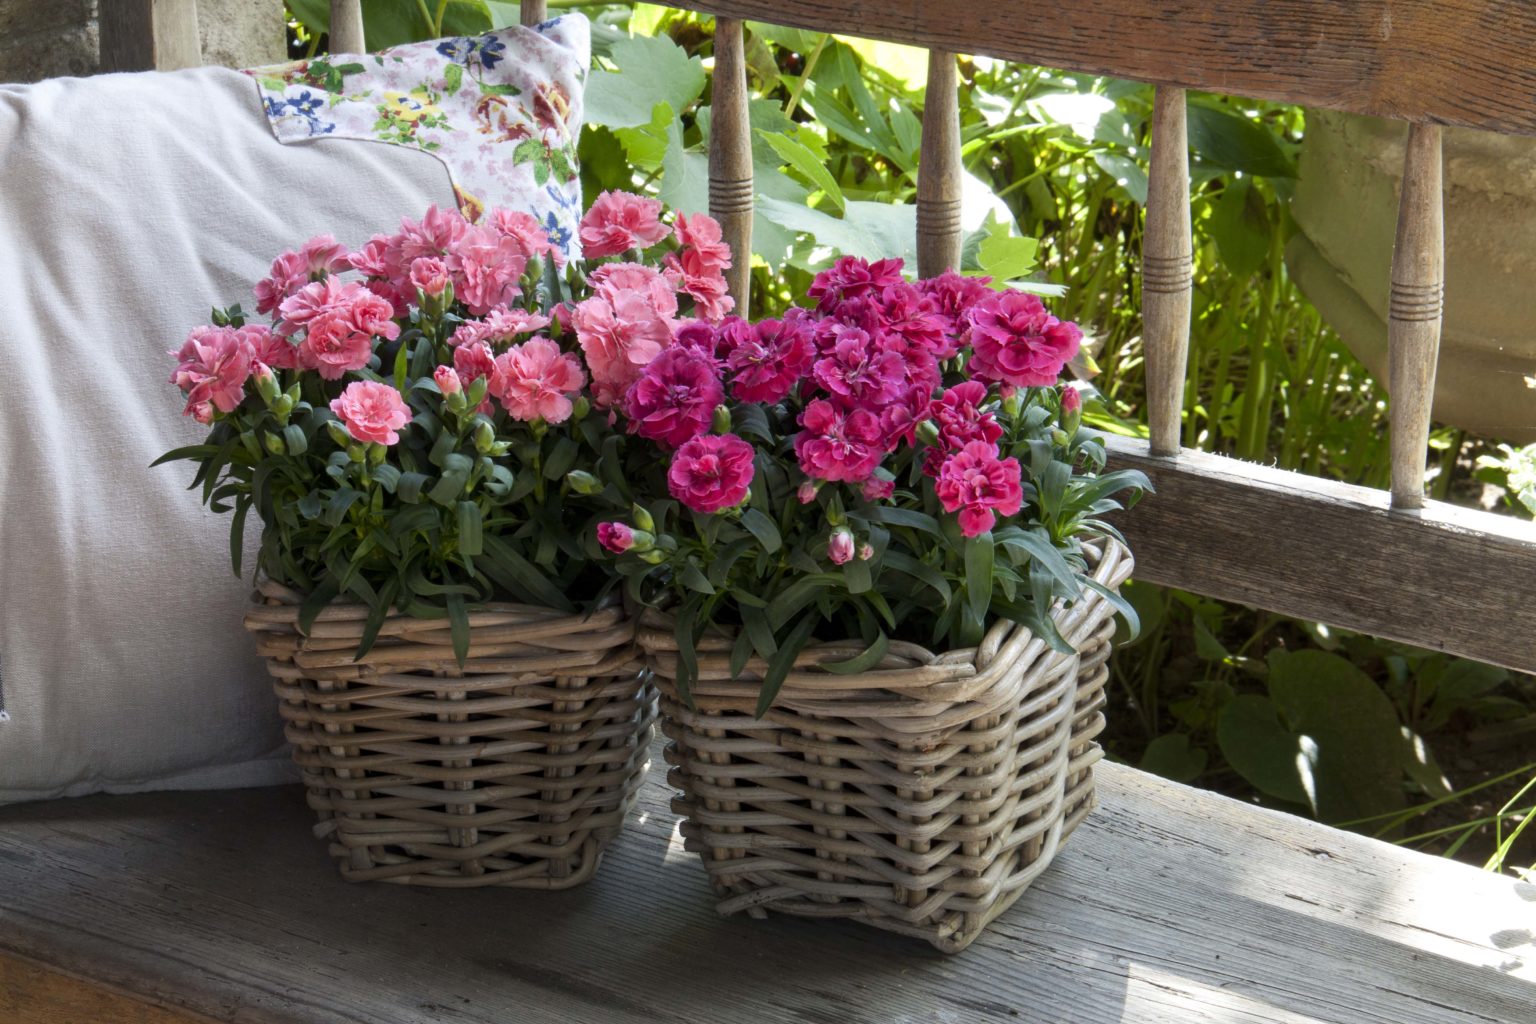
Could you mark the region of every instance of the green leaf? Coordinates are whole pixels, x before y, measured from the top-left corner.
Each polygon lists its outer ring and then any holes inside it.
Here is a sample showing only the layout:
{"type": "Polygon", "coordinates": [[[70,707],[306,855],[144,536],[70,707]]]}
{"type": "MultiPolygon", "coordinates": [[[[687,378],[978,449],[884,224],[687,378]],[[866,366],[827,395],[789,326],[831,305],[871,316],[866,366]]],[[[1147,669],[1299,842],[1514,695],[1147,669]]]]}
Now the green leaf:
{"type": "Polygon", "coordinates": [[[966,539],[964,545],[966,580],[965,584],[967,604],[971,614],[976,620],[984,622],[993,593],[993,572],[995,548],[993,534],[989,531],[977,536],[966,539]]]}
{"type": "Polygon", "coordinates": [[[467,659],[470,647],[471,631],[468,615],[463,596],[458,593],[448,593],[444,598],[449,621],[453,652],[458,666],[462,669],[467,659]]]}
{"type": "Polygon", "coordinates": [[[1031,238],[1014,237],[1012,224],[998,221],[995,212],[989,212],[983,226],[984,235],[980,241],[977,256],[978,266],[982,274],[990,276],[999,284],[1022,278],[1035,268],[1038,241],[1031,238]]]}
{"type": "Polygon", "coordinates": [[[1139,765],[1142,770],[1179,782],[1188,783],[1194,781],[1206,767],[1208,756],[1207,750],[1191,746],[1190,737],[1183,733],[1170,733],[1156,737],[1147,747],[1139,765]]]}
{"type": "Polygon", "coordinates": [[[772,554],[778,551],[783,543],[779,530],[770,517],[756,508],[749,508],[742,514],[741,523],[757,540],[767,554],[772,554]]]}
{"type": "Polygon", "coordinates": [[[677,120],[671,105],[663,101],[654,105],[649,123],[637,127],[614,129],[613,134],[621,144],[628,161],[642,171],[651,172],[661,167],[669,142],[668,128],[677,120]]]}
{"type": "Polygon", "coordinates": [[[892,549],[885,552],[881,565],[918,580],[931,588],[937,593],[940,604],[946,606],[950,603],[952,590],[947,580],[938,570],[904,552],[892,549]]]}
{"type": "Polygon", "coordinates": [[[242,577],[242,564],[244,545],[244,529],[247,515],[252,502],[248,495],[237,500],[230,526],[230,535],[229,540],[233,573],[236,578],[242,577]]]}
{"type": "Polygon", "coordinates": [[[1234,279],[1247,278],[1258,272],[1267,261],[1273,229],[1264,200],[1248,179],[1229,181],[1214,204],[1208,223],[1211,236],[1216,243],[1223,264],[1234,279]]]}
{"type": "Polygon", "coordinates": [[[759,656],[766,660],[771,657],[779,647],[767,619],[762,610],[745,605],[740,608],[744,626],[744,634],[750,637],[753,647],[759,656]]]}
{"type": "Polygon", "coordinates": [[[446,95],[456,94],[462,86],[463,78],[463,66],[453,62],[445,68],[445,86],[444,91],[446,95]]]}
{"type": "Polygon", "coordinates": [[[1260,176],[1294,178],[1297,172],[1294,162],[1277,140],[1276,134],[1266,126],[1230,109],[1196,102],[1188,104],[1187,117],[1189,142],[1194,151],[1205,164],[1224,171],[1237,171],[1260,176]]]}
{"type": "Polygon", "coordinates": [[[1277,649],[1270,654],[1269,690],[1272,698],[1294,734],[1308,742],[1303,749],[1316,749],[1313,777],[1316,814],[1324,821],[1353,820],[1399,809],[1404,806],[1403,774],[1408,753],[1394,705],[1373,679],[1342,656],[1315,650],[1289,652],[1277,649]]]}
{"type": "Polygon", "coordinates": [[[881,629],[875,642],[859,654],[847,660],[831,662],[821,662],[820,667],[827,671],[839,674],[853,674],[869,671],[879,664],[888,651],[890,642],[887,634],[881,629]]]}
{"type": "Polygon", "coordinates": [[[795,624],[783,643],[768,661],[768,667],[765,674],[756,709],[756,716],[761,719],[767,712],[776,698],[796,659],[807,643],[818,616],[813,611],[805,615],[795,624]]]}
{"type": "Polygon", "coordinates": [[[396,493],[402,502],[410,504],[418,503],[421,499],[422,488],[430,479],[427,475],[417,472],[405,472],[400,474],[396,486],[396,493]]]}
{"type": "Polygon", "coordinates": [[[715,593],[715,589],[701,570],[695,565],[690,563],[684,567],[678,575],[678,579],[685,587],[698,593],[707,595],[715,593]]]}
{"type": "Polygon", "coordinates": [[[889,257],[900,257],[912,264],[915,259],[916,207],[911,205],[848,200],[842,219],[808,207],[801,203],[761,195],[756,206],[764,217],[786,229],[811,235],[817,244],[828,247],[839,253],[873,260],[889,257]]]}
{"type": "Polygon", "coordinates": [[[358,649],[354,655],[354,660],[359,660],[367,654],[374,645],[384,622],[392,608],[394,599],[399,589],[399,578],[393,578],[385,582],[372,606],[365,622],[358,649]]]}
{"type": "Polygon", "coordinates": [[[842,190],[827,168],[824,162],[802,143],[787,135],[761,131],[756,134],[767,142],[783,161],[804,176],[808,181],[825,194],[840,213],[844,211],[846,203],[842,190]]]}
{"type": "Polygon", "coordinates": [[[1307,791],[1303,787],[1296,763],[1303,756],[1297,737],[1281,723],[1277,708],[1269,698],[1254,694],[1242,694],[1235,697],[1224,707],[1217,722],[1217,740],[1224,758],[1247,782],[1262,792],[1285,801],[1305,805],[1310,803],[1307,791]]]}
{"type": "Polygon", "coordinates": [[[616,70],[594,70],[588,78],[585,95],[585,118],[588,123],[613,128],[636,127],[650,122],[654,105],[663,101],[678,113],[689,107],[703,92],[707,77],[699,57],[691,56],[665,35],[632,37],[615,42],[610,55],[616,70]]]}
{"type": "Polygon", "coordinates": [[[482,515],[479,507],[474,501],[460,501],[457,506],[458,550],[462,555],[471,556],[481,555],[483,551],[482,534],[482,515]]]}
{"type": "Polygon", "coordinates": [[[1137,160],[1113,151],[1099,149],[1092,152],[1092,158],[1097,166],[1114,181],[1117,186],[1125,192],[1127,196],[1138,204],[1145,205],[1149,183],[1147,172],[1137,160]]]}
{"type": "Polygon", "coordinates": [[[662,173],[658,188],[657,197],[676,212],[689,214],[709,211],[709,173],[707,157],[703,154],[689,151],[685,145],[681,123],[675,117],[667,127],[667,146],[662,163],[662,173]]]}
{"type": "Polygon", "coordinates": [[[678,671],[675,681],[681,700],[689,709],[696,709],[691,692],[698,676],[697,654],[694,637],[702,599],[695,597],[686,601],[676,616],[674,634],[678,647],[678,671]]]}
{"type": "Polygon", "coordinates": [[[916,529],[935,537],[942,535],[938,521],[933,516],[913,510],[893,506],[875,505],[866,510],[860,510],[860,514],[873,521],[881,522],[891,526],[898,526],[916,529]]]}
{"type": "Polygon", "coordinates": [[[334,578],[327,577],[320,582],[304,599],[301,603],[296,625],[302,635],[308,636],[319,613],[335,599],[340,589],[337,582],[334,578]]]}
{"type": "Polygon", "coordinates": [[[874,583],[869,562],[856,558],[846,563],[842,568],[842,575],[849,593],[857,595],[869,593],[874,583]]]}
{"type": "Polygon", "coordinates": [[[1009,549],[1017,548],[1026,554],[1063,585],[1068,596],[1076,596],[1080,591],[1078,575],[1067,562],[1061,551],[1053,544],[1047,531],[1042,527],[1027,528],[1017,527],[1006,531],[1000,538],[1002,544],[1009,549]]]}

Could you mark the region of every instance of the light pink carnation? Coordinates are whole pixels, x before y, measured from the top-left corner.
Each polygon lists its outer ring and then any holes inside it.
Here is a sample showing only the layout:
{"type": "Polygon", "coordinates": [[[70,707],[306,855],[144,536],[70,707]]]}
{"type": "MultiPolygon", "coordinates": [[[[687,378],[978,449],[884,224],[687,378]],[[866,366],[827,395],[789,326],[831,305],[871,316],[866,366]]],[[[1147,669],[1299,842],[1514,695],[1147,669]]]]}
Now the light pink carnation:
{"type": "Polygon", "coordinates": [[[469,228],[451,247],[446,258],[447,266],[453,276],[456,297],[475,315],[484,315],[497,305],[510,305],[521,293],[519,282],[526,267],[527,259],[519,242],[514,237],[502,235],[490,228],[469,228]]]}
{"type": "Polygon", "coordinates": [[[853,559],[855,552],[855,540],[853,534],[845,527],[840,527],[832,532],[829,538],[827,553],[829,560],[838,565],[845,564],[853,559]]]}
{"type": "Polygon", "coordinates": [[[518,335],[531,333],[549,325],[551,321],[548,317],[516,307],[499,306],[492,309],[483,320],[468,320],[457,328],[449,343],[454,346],[482,342],[493,347],[512,342],[518,335]]]}
{"type": "Polygon", "coordinates": [[[342,420],[352,437],[358,441],[394,445],[399,441],[398,430],[403,428],[411,421],[411,413],[396,389],[384,383],[373,381],[353,381],[330,405],[331,410],[342,420]]]}
{"type": "Polygon", "coordinates": [[[670,494],[690,509],[703,513],[712,513],[737,506],[745,499],[754,475],[754,453],[750,444],[733,434],[701,435],[690,440],[675,452],[667,477],[670,494]]]}
{"type": "Polygon", "coordinates": [[[463,387],[461,379],[454,367],[445,365],[436,366],[433,374],[434,380],[440,392],[445,396],[462,393],[463,387]]]}
{"type": "Polygon", "coordinates": [[[300,347],[300,364],[315,369],[327,380],[338,380],[345,372],[366,366],[371,357],[373,339],[377,336],[391,341],[399,336],[399,327],[392,318],[393,310],[387,301],[356,282],[341,282],[338,278],[330,277],[322,281],[311,283],[281,304],[279,330],[290,335],[301,328],[306,332],[300,347]]]}
{"type": "Polygon", "coordinates": [[[342,245],[330,234],[322,234],[309,239],[301,248],[299,254],[311,279],[319,279],[333,272],[344,270],[350,265],[346,248],[342,245]]]}
{"type": "Polygon", "coordinates": [[[443,295],[450,283],[447,267],[442,260],[434,257],[420,257],[412,262],[409,273],[409,279],[412,286],[428,297],[435,298],[443,295]]]}
{"type": "Polygon", "coordinates": [[[389,261],[392,266],[391,275],[402,279],[413,260],[426,256],[442,257],[470,230],[470,223],[456,210],[441,210],[433,204],[419,222],[402,219],[400,232],[389,240],[387,251],[389,261]]]}
{"type": "Polygon", "coordinates": [[[561,351],[553,341],[543,337],[534,337],[520,345],[515,346],[496,358],[493,385],[496,396],[514,419],[529,422],[539,419],[551,424],[561,423],[571,416],[573,404],[570,396],[579,392],[587,382],[577,358],[561,351]]]}
{"type": "Polygon", "coordinates": [[[498,208],[490,212],[490,225],[502,235],[515,241],[522,255],[528,259],[552,255],[558,264],[560,260],[559,250],[551,244],[548,232],[534,216],[525,212],[498,208]]]}
{"type": "Polygon", "coordinates": [[[210,421],[214,409],[226,413],[234,410],[244,398],[244,386],[252,371],[252,351],[250,343],[235,328],[206,326],[194,329],[179,350],[171,352],[179,362],[169,379],[188,396],[184,413],[205,423],[210,421]]]}
{"type": "Polygon", "coordinates": [[[253,289],[256,300],[256,311],[261,314],[267,314],[278,308],[281,303],[309,282],[309,278],[304,260],[298,253],[290,251],[277,256],[271,264],[268,277],[258,282],[253,289]]]}
{"type": "Polygon", "coordinates": [[[580,221],[579,235],[585,258],[590,260],[622,253],[630,249],[644,249],[665,239],[670,231],[659,220],[662,209],[661,202],[622,191],[606,191],[597,198],[580,221]]]}
{"type": "Polygon", "coordinates": [[[637,292],[645,296],[658,316],[669,320],[675,318],[678,310],[677,295],[670,281],[653,267],[635,263],[615,263],[601,266],[592,272],[589,279],[596,294],[614,303],[619,295],[627,291],[637,292]]]}
{"type": "Polygon", "coordinates": [[[681,247],[679,258],[685,274],[696,276],[719,276],[720,272],[732,266],[732,253],[728,244],[723,242],[720,224],[707,214],[697,213],[692,215],[678,214],[674,228],[676,239],[681,247]]]}
{"type": "Polygon", "coordinates": [[[575,307],[572,317],[573,325],[593,377],[595,398],[600,405],[609,406],[620,400],[624,392],[639,376],[644,367],[654,360],[671,341],[671,323],[659,315],[644,295],[627,290],[616,294],[614,304],[599,296],[584,301],[575,307]]]}

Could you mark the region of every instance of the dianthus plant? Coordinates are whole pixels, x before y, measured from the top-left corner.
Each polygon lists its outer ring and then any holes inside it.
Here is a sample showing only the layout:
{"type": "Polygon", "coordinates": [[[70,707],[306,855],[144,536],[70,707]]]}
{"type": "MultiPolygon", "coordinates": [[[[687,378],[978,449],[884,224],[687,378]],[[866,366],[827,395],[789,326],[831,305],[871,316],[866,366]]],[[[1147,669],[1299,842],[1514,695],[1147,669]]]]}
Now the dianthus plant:
{"type": "Polygon", "coordinates": [[[862,638],[863,654],[823,668],[854,673],[880,664],[894,639],[952,648],[975,645],[998,616],[1021,623],[1058,649],[1071,650],[1051,619],[1052,606],[1098,590],[1128,613],[1130,608],[1092,579],[1092,552],[1084,540],[1117,534],[1101,515],[1121,507],[1114,495],[1148,486],[1138,471],[1102,472],[1106,453],[1099,434],[1081,425],[1081,391],[1060,378],[1080,349],[1080,330],[1051,316],[1037,296],[953,273],[913,283],[904,278],[900,261],[845,258],[817,277],[808,294],[815,308],[794,308],[782,319],[685,324],[612,405],[631,443],[598,462],[610,482],[598,496],[611,502],[617,514],[597,526],[597,541],[614,556],[632,600],[668,606],[676,618],[682,687],[696,674],[696,642],[709,628],[735,635],[733,667],[740,674],[756,654],[763,683],[759,712],[767,709],[799,653],[812,641],[862,638]]]}
{"type": "Polygon", "coordinates": [[[722,272],[731,261],[716,224],[704,215],[668,217],[659,202],[618,191],[601,195],[579,225],[584,260],[566,263],[533,216],[490,210],[475,223],[438,209],[352,251],[325,235],[278,256],[255,289],[255,317],[237,306],[218,312],[177,350],[171,381],[185,393],[185,413],[211,428],[204,443],[173,451],[160,460],[192,459],[204,502],[231,514],[231,554],[239,574],[245,521],[253,509],[262,523],[258,571],[303,593],[301,629],[332,600],[358,601],[371,609],[359,655],[370,647],[390,609],[449,620],[458,659],[466,656],[472,605],[506,599],[572,611],[600,600],[617,579],[594,539],[601,505],[593,493],[600,454],[617,460],[626,441],[606,413],[686,326],[708,331],[732,309],[722,272]]]}

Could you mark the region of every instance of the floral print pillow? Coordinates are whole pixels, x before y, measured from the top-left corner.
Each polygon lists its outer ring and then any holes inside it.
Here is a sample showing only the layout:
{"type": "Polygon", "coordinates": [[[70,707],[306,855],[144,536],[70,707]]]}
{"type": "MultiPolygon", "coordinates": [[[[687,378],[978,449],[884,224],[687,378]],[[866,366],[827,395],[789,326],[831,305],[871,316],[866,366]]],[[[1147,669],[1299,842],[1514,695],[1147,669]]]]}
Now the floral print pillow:
{"type": "Polygon", "coordinates": [[[573,14],[547,21],[532,29],[517,27],[480,35],[398,46],[370,55],[337,55],[248,70],[258,86],[263,107],[279,140],[290,143],[329,138],[364,139],[417,148],[440,158],[449,170],[461,212],[473,221],[488,207],[528,211],[544,225],[554,246],[571,256],[582,198],[575,150],[582,119],[582,95],[589,67],[589,26],[584,16],[573,14]]]}

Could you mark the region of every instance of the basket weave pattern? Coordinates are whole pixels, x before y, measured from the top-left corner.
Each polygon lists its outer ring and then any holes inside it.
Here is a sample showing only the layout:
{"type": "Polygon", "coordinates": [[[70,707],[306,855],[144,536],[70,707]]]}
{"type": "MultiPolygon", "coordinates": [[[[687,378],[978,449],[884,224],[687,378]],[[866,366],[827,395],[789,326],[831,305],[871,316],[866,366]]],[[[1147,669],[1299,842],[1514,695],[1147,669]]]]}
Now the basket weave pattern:
{"type": "Polygon", "coordinates": [[[320,822],[316,827],[346,879],[444,887],[507,886],[554,890],[583,883],[596,871],[603,850],[619,832],[644,777],[655,714],[655,693],[643,675],[632,622],[618,607],[584,617],[523,605],[489,605],[471,614],[471,647],[462,670],[454,660],[448,622],[390,615],[374,647],[359,661],[353,660],[368,612],[361,606],[333,606],[323,610],[307,637],[297,630],[299,593],[264,582],[245,619],[273,676],[288,739],[320,822]]]}
{"type": "MultiPolygon", "coordinates": [[[[661,694],[668,755],[687,847],[701,854],[723,914],[775,911],[814,917],[845,917],[926,940],[947,953],[963,949],[1047,867],[1064,837],[1094,806],[1091,766],[1097,759],[1113,607],[1091,590],[1070,608],[1056,607],[1053,619],[1078,653],[1058,654],[1024,628],[1004,621],[990,629],[979,647],[935,655],[913,644],[893,643],[880,666],[859,675],[838,675],[819,670],[819,662],[852,657],[862,644],[821,644],[802,653],[766,717],[753,717],[762,664],[754,659],[737,679],[729,673],[731,638],[715,636],[700,643],[694,711],[678,700],[676,647],[671,620],[653,610],[641,619],[639,639],[661,694]]],[[[1118,586],[1130,573],[1131,561],[1123,546],[1107,541],[1096,553],[1095,578],[1107,587],[1118,586]]]]}

